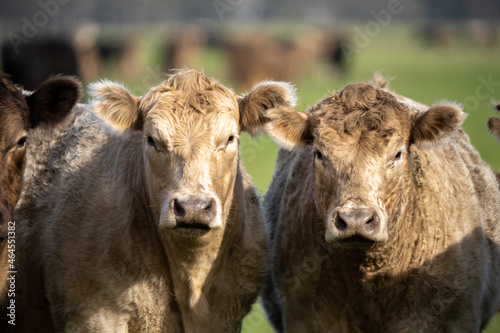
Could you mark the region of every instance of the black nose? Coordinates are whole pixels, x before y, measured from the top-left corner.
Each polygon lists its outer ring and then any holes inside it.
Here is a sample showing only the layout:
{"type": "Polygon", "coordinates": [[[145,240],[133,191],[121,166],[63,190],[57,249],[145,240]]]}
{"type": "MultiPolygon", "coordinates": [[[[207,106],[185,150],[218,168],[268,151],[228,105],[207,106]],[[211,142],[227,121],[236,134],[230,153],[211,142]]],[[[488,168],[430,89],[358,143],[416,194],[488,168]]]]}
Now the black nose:
{"type": "Polygon", "coordinates": [[[214,198],[206,195],[195,194],[172,199],[171,207],[175,216],[176,222],[179,224],[194,225],[199,224],[208,226],[216,216],[216,204],[214,198]]]}
{"type": "Polygon", "coordinates": [[[380,219],[374,210],[367,208],[348,208],[339,211],[336,217],[334,225],[342,239],[354,236],[360,236],[364,238],[371,239],[380,233],[381,226],[380,219]]]}

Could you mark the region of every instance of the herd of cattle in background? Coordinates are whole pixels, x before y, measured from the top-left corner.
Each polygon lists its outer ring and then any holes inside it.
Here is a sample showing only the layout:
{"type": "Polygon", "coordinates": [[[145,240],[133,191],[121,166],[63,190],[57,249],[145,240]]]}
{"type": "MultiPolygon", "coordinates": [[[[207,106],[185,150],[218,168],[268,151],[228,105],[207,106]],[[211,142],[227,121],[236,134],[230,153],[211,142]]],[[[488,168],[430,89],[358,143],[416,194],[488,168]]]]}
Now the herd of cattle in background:
{"type": "MultiPolygon", "coordinates": [[[[336,75],[344,75],[349,69],[350,62],[356,56],[354,35],[344,27],[310,27],[303,30],[284,34],[265,30],[250,30],[235,34],[208,26],[193,24],[168,28],[155,51],[158,55],[159,63],[153,64],[166,73],[171,68],[198,68],[201,51],[207,48],[220,50],[227,61],[227,65],[233,84],[242,89],[248,89],[254,84],[264,79],[295,81],[310,63],[325,62],[336,75]]],[[[14,46],[5,38],[3,43],[0,62],[4,71],[10,74],[15,82],[21,84],[27,89],[36,89],[51,73],[63,73],[77,76],[85,83],[90,83],[100,77],[111,67],[120,79],[126,81],[141,72],[140,61],[141,36],[99,28],[96,24],[83,24],[70,36],[41,35],[27,43],[14,46]],[[35,60],[31,54],[37,54],[35,60]]],[[[463,39],[472,46],[478,48],[492,48],[498,45],[500,38],[498,28],[481,21],[471,21],[460,31],[444,24],[428,24],[418,29],[415,36],[425,44],[432,47],[447,48],[458,40],[463,39]]]]}
{"type": "MultiPolygon", "coordinates": [[[[290,81],[297,78],[308,63],[314,60],[321,59],[331,64],[333,71],[343,74],[347,65],[342,44],[346,38],[342,34],[330,29],[308,31],[307,33],[284,37],[260,31],[233,36],[225,32],[194,25],[171,28],[163,40],[158,42],[156,50],[160,62],[156,64],[164,73],[173,68],[198,67],[201,52],[206,48],[218,49],[227,60],[232,79],[238,87],[247,89],[261,80],[268,78],[290,81]]],[[[6,39],[2,46],[2,69],[10,74],[15,82],[20,83],[27,89],[36,89],[50,73],[63,73],[80,77],[86,84],[101,77],[106,68],[113,67],[121,80],[129,80],[142,69],[138,68],[140,62],[141,37],[125,34],[114,34],[101,31],[96,25],[86,24],[76,31],[73,36],[66,38],[58,36],[42,36],[23,45],[13,47],[6,39]],[[36,60],[30,56],[35,53],[39,55],[36,60]]]]}
{"type": "MultiPolygon", "coordinates": [[[[482,161],[461,127],[465,115],[459,106],[449,102],[430,107],[390,91],[387,81],[377,76],[371,82],[350,84],[301,113],[296,108],[296,90],[285,81],[299,75],[288,68],[305,61],[300,53],[322,43],[297,37],[293,44],[282,44],[262,35],[230,45],[215,41],[193,28],[191,39],[179,33],[164,50],[171,60],[185,62],[204,45],[223,45],[235,58],[231,62],[241,87],[253,86],[242,97],[203,73],[187,69],[177,70],[140,98],[121,85],[104,79],[89,85],[90,103],[78,103],[83,93],[81,81],[69,75],[48,76],[45,62],[36,73],[47,76],[40,83],[33,81],[22,90],[8,75],[0,74],[0,238],[0,332],[239,332],[244,318],[260,294],[268,318],[277,332],[480,332],[500,308],[500,186],[495,172],[482,161]],[[259,199],[239,158],[239,136],[241,132],[266,133],[280,145],[275,174],[266,196],[259,199]],[[276,63],[252,52],[263,47],[275,56],[286,54],[290,62],[276,63]],[[236,59],[252,62],[254,73],[238,67],[236,59]],[[261,81],[267,69],[280,81],[261,81]]],[[[127,61],[135,61],[134,50],[88,48],[89,59],[75,51],[75,44],[52,43],[60,55],[68,54],[58,65],[74,64],[75,74],[84,77],[78,66],[96,67],[91,77],[100,76],[100,61],[108,54],[122,53],[127,61]]],[[[338,60],[339,38],[316,50],[315,55],[338,60]]],[[[492,117],[486,126],[500,140],[500,118],[492,117]]],[[[26,45],[35,53],[45,48],[34,42],[26,45]]]]}

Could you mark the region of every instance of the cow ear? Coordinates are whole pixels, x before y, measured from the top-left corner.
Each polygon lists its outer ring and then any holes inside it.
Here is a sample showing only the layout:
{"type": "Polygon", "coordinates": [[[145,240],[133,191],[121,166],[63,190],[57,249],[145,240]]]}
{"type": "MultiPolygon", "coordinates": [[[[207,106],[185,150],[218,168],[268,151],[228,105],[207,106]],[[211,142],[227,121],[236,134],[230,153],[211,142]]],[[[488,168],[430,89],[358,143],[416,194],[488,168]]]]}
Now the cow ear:
{"type": "Polygon", "coordinates": [[[444,142],[449,136],[460,127],[465,117],[465,115],[458,107],[449,105],[437,105],[439,106],[434,106],[417,116],[411,130],[411,142],[423,147],[427,147],[429,148],[437,146],[444,142]]]}
{"type": "Polygon", "coordinates": [[[242,129],[253,135],[258,131],[264,131],[276,141],[281,146],[288,149],[291,149],[297,146],[304,145],[312,140],[308,118],[306,114],[297,112],[293,107],[296,105],[297,98],[295,89],[291,84],[283,82],[266,81],[258,84],[244,97],[239,99],[240,119],[240,125],[242,129]]]}
{"type": "Polygon", "coordinates": [[[68,76],[56,76],[48,79],[33,93],[25,98],[29,107],[29,114],[30,126],[33,128],[43,124],[55,125],[64,119],[82,96],[82,90],[81,83],[75,78],[68,76]]]}
{"type": "Polygon", "coordinates": [[[500,119],[497,117],[492,117],[488,119],[488,121],[487,125],[490,132],[494,137],[497,141],[500,141],[500,119]]]}
{"type": "Polygon", "coordinates": [[[119,84],[106,80],[94,83],[89,86],[89,91],[94,100],[91,108],[91,112],[101,119],[111,128],[121,133],[127,131],[142,130],[143,122],[142,114],[139,109],[139,105],[140,99],[129,92],[126,88],[119,84]]]}
{"type": "Polygon", "coordinates": [[[245,131],[253,135],[257,132],[262,130],[264,125],[269,121],[268,114],[270,110],[292,110],[296,103],[296,93],[294,88],[291,84],[283,82],[265,81],[258,84],[247,94],[239,99],[240,125],[241,130],[245,131]]]}
{"type": "MultiPolygon", "coordinates": [[[[487,125],[490,132],[495,138],[496,140],[500,142],[500,119],[497,117],[492,117],[488,119],[488,121],[487,125]]],[[[494,103],[494,108],[499,111],[500,111],[500,103],[494,103]]]]}
{"type": "Polygon", "coordinates": [[[265,124],[263,130],[281,146],[290,150],[296,147],[303,147],[313,142],[312,126],[309,120],[309,114],[298,112],[292,109],[273,109],[268,112],[267,117],[269,118],[269,122],[265,124]]]}

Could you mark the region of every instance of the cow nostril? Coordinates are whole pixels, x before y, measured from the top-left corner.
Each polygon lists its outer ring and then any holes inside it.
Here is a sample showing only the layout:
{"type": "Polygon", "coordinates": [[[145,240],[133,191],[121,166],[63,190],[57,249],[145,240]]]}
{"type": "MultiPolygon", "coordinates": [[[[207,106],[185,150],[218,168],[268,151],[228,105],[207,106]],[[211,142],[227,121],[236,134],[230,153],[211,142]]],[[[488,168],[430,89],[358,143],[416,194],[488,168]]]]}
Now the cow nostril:
{"type": "Polygon", "coordinates": [[[176,216],[183,217],[185,214],[186,213],[184,208],[183,208],[181,203],[176,199],[174,199],[174,213],[176,216]]]}
{"type": "Polygon", "coordinates": [[[210,200],[203,209],[204,211],[208,211],[212,209],[212,206],[213,202],[214,201],[210,200]]]}
{"type": "Polygon", "coordinates": [[[378,216],[375,214],[373,215],[372,215],[370,219],[365,223],[364,227],[367,232],[376,232],[379,228],[380,225],[378,216]]]}
{"type": "Polygon", "coordinates": [[[335,222],[335,226],[336,226],[338,230],[342,231],[346,230],[348,226],[345,220],[338,214],[335,222]]]}

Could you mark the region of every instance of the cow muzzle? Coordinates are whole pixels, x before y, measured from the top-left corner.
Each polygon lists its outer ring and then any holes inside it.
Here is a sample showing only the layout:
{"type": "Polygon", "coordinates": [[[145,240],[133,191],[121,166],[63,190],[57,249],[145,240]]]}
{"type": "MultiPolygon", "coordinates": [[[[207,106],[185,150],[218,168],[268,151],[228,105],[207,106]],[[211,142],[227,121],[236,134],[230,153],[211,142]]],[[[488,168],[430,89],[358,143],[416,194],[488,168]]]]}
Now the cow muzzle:
{"type": "Polygon", "coordinates": [[[336,242],[345,247],[349,247],[362,248],[371,247],[379,243],[387,241],[388,235],[385,220],[383,216],[376,209],[357,205],[359,206],[341,207],[333,211],[327,224],[325,238],[329,242],[336,242]]]}
{"type": "Polygon", "coordinates": [[[186,195],[179,195],[173,196],[168,205],[168,217],[166,222],[161,222],[159,224],[170,228],[179,234],[186,236],[201,236],[207,233],[214,228],[221,226],[220,219],[220,206],[216,198],[208,194],[188,194],[186,195]]]}

